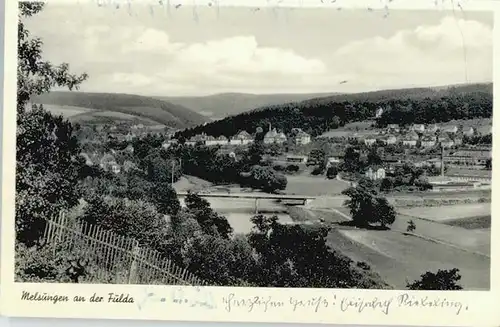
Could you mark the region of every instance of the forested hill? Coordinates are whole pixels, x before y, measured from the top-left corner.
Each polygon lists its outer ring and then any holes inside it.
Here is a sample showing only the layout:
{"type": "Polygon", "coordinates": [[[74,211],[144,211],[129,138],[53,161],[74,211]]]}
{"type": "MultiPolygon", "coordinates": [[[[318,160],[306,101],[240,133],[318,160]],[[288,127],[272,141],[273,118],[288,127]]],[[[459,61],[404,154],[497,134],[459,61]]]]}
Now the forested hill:
{"type": "Polygon", "coordinates": [[[151,121],[151,122],[177,128],[185,128],[202,124],[209,119],[184,107],[149,97],[129,94],[105,93],[96,93],[71,91],[54,91],[31,98],[32,103],[42,104],[49,110],[54,108],[61,114],[74,122],[79,122],[88,120],[117,121],[129,117],[151,121]]]}
{"type": "Polygon", "coordinates": [[[259,127],[266,130],[269,124],[286,133],[296,126],[315,136],[352,121],[360,121],[373,118],[378,107],[386,110],[378,122],[381,126],[390,123],[397,123],[401,124],[443,122],[455,119],[467,119],[481,117],[491,117],[493,97],[492,84],[476,84],[445,88],[428,88],[393,90],[341,95],[273,106],[268,106],[210,123],[203,126],[199,126],[179,132],[177,136],[188,138],[194,135],[204,132],[209,135],[216,136],[220,135],[231,136],[242,130],[252,133],[259,127]]]}

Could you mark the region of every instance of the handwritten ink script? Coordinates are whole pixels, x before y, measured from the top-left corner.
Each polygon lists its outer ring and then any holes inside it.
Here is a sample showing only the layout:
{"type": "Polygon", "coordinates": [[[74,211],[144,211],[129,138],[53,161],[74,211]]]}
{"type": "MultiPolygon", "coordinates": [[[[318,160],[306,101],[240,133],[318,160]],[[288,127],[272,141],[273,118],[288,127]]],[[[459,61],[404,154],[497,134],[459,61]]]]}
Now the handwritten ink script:
{"type": "Polygon", "coordinates": [[[369,298],[363,297],[344,297],[337,299],[337,295],[306,298],[307,299],[291,297],[286,301],[274,299],[270,296],[238,297],[233,292],[222,298],[223,305],[226,311],[230,312],[237,309],[244,309],[249,312],[259,311],[266,312],[273,309],[289,309],[294,312],[301,310],[307,310],[315,312],[330,310],[339,310],[342,312],[354,311],[360,313],[367,311],[379,311],[388,316],[394,307],[401,308],[412,308],[416,309],[429,308],[436,309],[451,310],[457,315],[468,310],[468,305],[458,301],[449,300],[445,298],[432,298],[428,296],[416,297],[407,293],[403,293],[395,297],[389,297],[384,299],[376,297],[369,298]]]}
{"type": "Polygon", "coordinates": [[[295,296],[285,297],[279,294],[263,296],[258,295],[252,296],[239,296],[236,292],[218,296],[214,295],[211,289],[206,287],[179,287],[170,288],[164,292],[159,292],[146,287],[140,294],[116,293],[111,292],[102,294],[95,293],[91,296],[60,294],[51,294],[44,292],[31,292],[23,291],[20,300],[34,302],[45,302],[55,304],[68,302],[79,303],[135,304],[138,310],[145,310],[148,306],[155,305],[167,306],[170,308],[181,307],[207,310],[222,309],[229,313],[234,312],[263,312],[280,311],[314,313],[330,311],[363,313],[368,312],[377,312],[387,315],[396,310],[403,309],[427,309],[438,310],[457,315],[469,310],[468,304],[441,296],[429,296],[425,295],[417,296],[410,293],[402,293],[395,296],[380,297],[346,296],[338,296],[334,294],[312,297],[301,297],[295,296]]]}
{"type": "Polygon", "coordinates": [[[178,287],[174,287],[170,293],[162,294],[158,294],[145,289],[143,294],[137,303],[139,310],[141,310],[149,304],[154,303],[158,303],[166,305],[175,305],[186,306],[194,308],[215,309],[217,308],[215,299],[211,292],[206,288],[200,287],[186,288],[178,287]]]}

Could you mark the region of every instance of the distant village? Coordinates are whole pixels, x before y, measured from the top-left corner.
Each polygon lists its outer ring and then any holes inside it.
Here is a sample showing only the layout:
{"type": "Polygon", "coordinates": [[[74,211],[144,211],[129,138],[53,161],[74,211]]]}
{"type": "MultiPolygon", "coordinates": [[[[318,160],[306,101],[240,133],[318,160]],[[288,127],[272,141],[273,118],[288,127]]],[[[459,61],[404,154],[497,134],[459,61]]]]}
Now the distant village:
{"type": "MultiPolygon", "coordinates": [[[[434,154],[426,155],[421,154],[407,157],[405,161],[399,155],[383,155],[384,163],[378,166],[368,167],[365,173],[366,177],[373,180],[383,179],[399,165],[411,160],[411,164],[418,167],[431,166],[439,168],[445,165],[449,167],[461,167],[469,169],[483,169],[491,157],[491,147],[487,148],[483,147],[475,148],[463,145],[464,138],[479,135],[491,134],[491,129],[478,131],[474,127],[450,124],[439,126],[435,124],[426,125],[422,124],[415,124],[406,127],[402,127],[396,124],[389,124],[386,128],[380,129],[373,128],[362,132],[353,131],[346,137],[347,141],[363,145],[366,149],[376,146],[383,149],[389,146],[399,146],[411,151],[424,151],[428,149],[438,149],[434,154]]],[[[97,152],[82,154],[89,166],[97,164],[103,169],[117,174],[135,168],[134,163],[130,160],[123,160],[119,164],[115,157],[133,154],[134,150],[132,143],[134,139],[153,134],[160,135],[165,138],[162,147],[166,149],[180,142],[173,137],[174,133],[138,124],[126,128],[114,127],[107,132],[109,138],[130,143],[125,149],[120,151],[113,150],[109,153],[101,154],[97,152]]],[[[216,137],[204,134],[196,135],[185,141],[183,145],[190,146],[201,145],[210,147],[217,146],[234,155],[234,149],[241,147],[247,147],[255,142],[255,136],[244,130],[229,138],[222,135],[216,137]]],[[[322,137],[314,138],[300,128],[294,128],[287,134],[268,125],[268,129],[263,138],[263,145],[283,146],[287,144],[292,144],[297,148],[306,147],[322,137]]],[[[281,158],[273,158],[289,164],[299,164],[308,165],[311,161],[307,154],[287,153],[281,158]]],[[[330,153],[327,159],[327,167],[341,162],[343,158],[342,150],[337,153],[330,153]]],[[[485,179],[491,179],[491,175],[485,179]]]]}

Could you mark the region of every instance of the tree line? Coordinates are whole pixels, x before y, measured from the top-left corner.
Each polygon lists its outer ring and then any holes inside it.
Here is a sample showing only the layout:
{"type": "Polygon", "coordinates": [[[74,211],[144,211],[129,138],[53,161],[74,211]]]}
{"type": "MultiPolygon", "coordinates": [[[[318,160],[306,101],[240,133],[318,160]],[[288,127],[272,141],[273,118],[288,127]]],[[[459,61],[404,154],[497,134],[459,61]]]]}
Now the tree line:
{"type": "Polygon", "coordinates": [[[259,127],[267,131],[269,124],[274,127],[286,133],[290,133],[293,128],[300,127],[313,136],[317,136],[329,130],[337,128],[351,122],[361,121],[374,118],[377,109],[382,108],[384,113],[376,120],[377,127],[384,127],[390,124],[407,125],[417,123],[421,124],[446,122],[451,120],[481,118],[488,118],[492,116],[492,105],[493,97],[491,92],[481,91],[462,93],[449,91],[448,95],[435,98],[411,99],[391,99],[380,101],[340,101],[342,102],[309,101],[264,107],[203,125],[197,126],[179,132],[174,136],[182,140],[203,133],[214,136],[222,135],[229,137],[243,130],[253,134],[259,127]]]}

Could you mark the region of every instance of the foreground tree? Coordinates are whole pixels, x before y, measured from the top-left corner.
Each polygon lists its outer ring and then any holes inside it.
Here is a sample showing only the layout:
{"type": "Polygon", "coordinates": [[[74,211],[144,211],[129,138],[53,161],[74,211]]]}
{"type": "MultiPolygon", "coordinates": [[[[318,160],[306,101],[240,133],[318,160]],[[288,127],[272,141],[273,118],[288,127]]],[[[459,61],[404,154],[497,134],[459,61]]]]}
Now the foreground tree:
{"type": "Polygon", "coordinates": [[[368,227],[373,223],[379,223],[381,227],[385,227],[394,223],[396,216],[393,206],[388,202],[386,198],[379,196],[372,181],[367,179],[361,179],[356,187],[351,187],[343,191],[342,194],[349,196],[351,198],[345,201],[344,206],[347,206],[350,210],[354,225],[360,227],[368,227]]]}
{"type": "Polygon", "coordinates": [[[412,283],[407,283],[407,288],[411,290],[459,290],[463,289],[462,286],[457,283],[461,280],[461,276],[459,273],[459,269],[454,268],[449,270],[438,270],[437,273],[427,272],[421,275],[420,279],[415,281],[412,283]]]}
{"type": "Polygon", "coordinates": [[[31,97],[48,92],[54,87],[68,87],[71,91],[87,78],[87,74],[77,75],[70,74],[67,63],[56,66],[42,59],[42,42],[39,38],[33,37],[25,27],[23,20],[41,11],[45,5],[40,2],[20,2],[19,7],[18,34],[17,100],[16,191],[16,234],[17,240],[30,245],[36,242],[44,230],[44,219],[56,214],[61,209],[70,207],[76,204],[79,196],[77,185],[78,173],[82,164],[78,157],[79,147],[73,132],[73,126],[61,117],[55,117],[41,107],[36,106],[30,107],[28,103],[31,97]]]}

